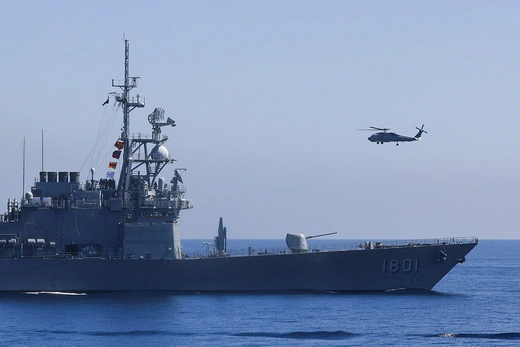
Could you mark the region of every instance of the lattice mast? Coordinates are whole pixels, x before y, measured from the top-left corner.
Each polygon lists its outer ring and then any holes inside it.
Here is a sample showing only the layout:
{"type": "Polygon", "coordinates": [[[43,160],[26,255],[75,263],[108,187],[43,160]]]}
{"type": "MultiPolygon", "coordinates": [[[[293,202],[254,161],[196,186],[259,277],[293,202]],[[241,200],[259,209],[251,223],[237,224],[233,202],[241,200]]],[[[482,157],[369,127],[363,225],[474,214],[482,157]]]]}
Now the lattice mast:
{"type": "Polygon", "coordinates": [[[124,142],[123,155],[123,159],[118,186],[118,191],[121,197],[123,193],[129,190],[132,155],[132,140],[130,136],[130,112],[137,107],[141,108],[145,106],[144,98],[141,100],[139,93],[136,98],[130,97],[130,91],[134,88],[138,86],[138,79],[141,77],[129,77],[129,41],[125,39],[125,65],[124,84],[119,83],[123,81],[112,80],[112,86],[121,88],[123,92],[120,94],[116,94],[116,101],[121,103],[123,112],[123,127],[120,140],[124,142]]]}

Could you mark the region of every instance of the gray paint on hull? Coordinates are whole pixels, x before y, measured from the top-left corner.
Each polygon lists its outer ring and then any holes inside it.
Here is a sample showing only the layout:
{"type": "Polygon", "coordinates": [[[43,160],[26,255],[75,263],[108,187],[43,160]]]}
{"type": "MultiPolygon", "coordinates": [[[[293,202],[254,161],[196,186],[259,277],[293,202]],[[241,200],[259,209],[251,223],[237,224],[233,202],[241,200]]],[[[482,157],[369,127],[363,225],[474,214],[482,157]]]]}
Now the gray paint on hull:
{"type": "Polygon", "coordinates": [[[318,252],[298,254],[258,255],[253,256],[193,259],[131,259],[0,259],[0,291],[72,291],[81,292],[104,291],[134,291],[231,292],[297,290],[308,291],[381,291],[397,289],[431,289],[462,259],[469,253],[477,243],[436,245],[365,250],[318,252]],[[448,255],[444,261],[438,259],[439,250],[448,255]]]}

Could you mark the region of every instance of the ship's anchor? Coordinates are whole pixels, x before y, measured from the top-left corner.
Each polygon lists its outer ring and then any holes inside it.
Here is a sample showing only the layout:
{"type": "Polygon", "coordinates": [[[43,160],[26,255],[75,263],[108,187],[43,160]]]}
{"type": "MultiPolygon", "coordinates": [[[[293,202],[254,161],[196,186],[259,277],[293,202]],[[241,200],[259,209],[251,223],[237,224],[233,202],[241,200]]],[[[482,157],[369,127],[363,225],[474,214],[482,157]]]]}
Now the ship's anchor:
{"type": "Polygon", "coordinates": [[[441,250],[439,250],[439,253],[437,257],[433,259],[435,260],[435,261],[440,263],[441,262],[445,262],[447,258],[447,254],[441,250]]]}
{"type": "Polygon", "coordinates": [[[465,256],[461,257],[463,258],[457,259],[458,264],[459,263],[464,263],[466,260],[465,256]]]}

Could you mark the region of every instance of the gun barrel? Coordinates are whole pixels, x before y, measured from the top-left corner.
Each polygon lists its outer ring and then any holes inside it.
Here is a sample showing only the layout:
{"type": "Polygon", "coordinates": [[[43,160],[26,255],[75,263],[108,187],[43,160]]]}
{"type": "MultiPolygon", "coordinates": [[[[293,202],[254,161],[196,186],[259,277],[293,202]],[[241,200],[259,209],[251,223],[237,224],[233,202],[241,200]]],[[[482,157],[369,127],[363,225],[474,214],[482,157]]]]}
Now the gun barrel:
{"type": "Polygon", "coordinates": [[[331,232],[333,233],[328,233],[322,234],[311,236],[306,237],[306,239],[309,239],[319,237],[326,236],[330,235],[337,234],[337,232],[331,232]]]}

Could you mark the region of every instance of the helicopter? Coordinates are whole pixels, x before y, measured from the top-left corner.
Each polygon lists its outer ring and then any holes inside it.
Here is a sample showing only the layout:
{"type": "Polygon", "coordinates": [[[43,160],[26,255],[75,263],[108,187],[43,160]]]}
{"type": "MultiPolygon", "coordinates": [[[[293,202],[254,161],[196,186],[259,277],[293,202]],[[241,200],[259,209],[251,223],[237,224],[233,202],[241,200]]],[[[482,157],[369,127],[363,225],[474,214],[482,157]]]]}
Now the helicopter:
{"type": "Polygon", "coordinates": [[[421,128],[415,128],[420,131],[413,137],[406,136],[400,135],[394,132],[387,132],[390,128],[381,128],[370,126],[369,129],[362,129],[360,130],[380,131],[368,137],[368,141],[375,142],[378,144],[382,144],[386,142],[396,142],[396,145],[399,145],[399,142],[409,142],[416,141],[420,140],[423,133],[427,133],[424,129],[424,123],[421,128]]]}

